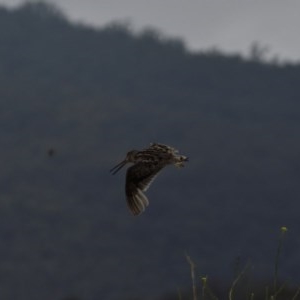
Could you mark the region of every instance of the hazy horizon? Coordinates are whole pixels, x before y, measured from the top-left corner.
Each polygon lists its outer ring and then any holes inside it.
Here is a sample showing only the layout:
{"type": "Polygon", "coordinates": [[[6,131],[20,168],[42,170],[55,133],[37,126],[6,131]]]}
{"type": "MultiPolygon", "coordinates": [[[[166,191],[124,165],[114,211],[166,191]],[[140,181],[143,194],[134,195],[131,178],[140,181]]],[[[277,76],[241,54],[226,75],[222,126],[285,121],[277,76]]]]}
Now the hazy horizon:
{"type": "MultiPolygon", "coordinates": [[[[155,0],[150,2],[138,0],[130,0],[126,1],[116,0],[112,2],[88,0],[84,2],[77,0],[52,0],[46,2],[55,4],[73,21],[87,24],[98,27],[114,21],[121,21],[130,23],[135,30],[140,30],[146,27],[152,27],[169,36],[177,37],[184,40],[188,48],[194,51],[204,50],[215,48],[227,53],[240,53],[248,56],[252,44],[256,42],[266,50],[266,58],[272,58],[276,57],[281,60],[300,61],[299,53],[300,43],[297,31],[300,25],[298,14],[300,7],[300,2],[290,0],[285,2],[268,0],[264,1],[238,1],[232,0],[226,1],[201,1],[189,0],[184,2],[177,0],[165,0],[162,7],[161,1],[155,0]]],[[[11,8],[27,1],[22,0],[0,0],[0,4],[11,8]]]]}

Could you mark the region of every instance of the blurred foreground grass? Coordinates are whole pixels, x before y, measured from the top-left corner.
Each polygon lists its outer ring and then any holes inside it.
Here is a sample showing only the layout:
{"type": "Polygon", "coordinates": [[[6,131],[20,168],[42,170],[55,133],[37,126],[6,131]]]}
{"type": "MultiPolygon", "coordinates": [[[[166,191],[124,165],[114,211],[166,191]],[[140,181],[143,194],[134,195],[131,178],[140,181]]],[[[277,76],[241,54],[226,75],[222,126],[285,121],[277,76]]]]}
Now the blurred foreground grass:
{"type": "Polygon", "coordinates": [[[274,262],[274,271],[272,281],[267,284],[258,284],[256,283],[251,286],[249,278],[249,270],[252,266],[250,263],[246,264],[241,271],[239,271],[229,287],[222,298],[218,296],[211,284],[207,276],[198,276],[195,271],[195,264],[189,255],[186,253],[186,258],[190,268],[192,287],[191,295],[182,295],[180,291],[178,291],[177,299],[180,300],[188,299],[197,300],[224,300],[222,299],[234,300],[300,300],[300,287],[290,287],[288,283],[279,281],[279,262],[285,236],[288,230],[286,226],[281,226],[274,262]]]}

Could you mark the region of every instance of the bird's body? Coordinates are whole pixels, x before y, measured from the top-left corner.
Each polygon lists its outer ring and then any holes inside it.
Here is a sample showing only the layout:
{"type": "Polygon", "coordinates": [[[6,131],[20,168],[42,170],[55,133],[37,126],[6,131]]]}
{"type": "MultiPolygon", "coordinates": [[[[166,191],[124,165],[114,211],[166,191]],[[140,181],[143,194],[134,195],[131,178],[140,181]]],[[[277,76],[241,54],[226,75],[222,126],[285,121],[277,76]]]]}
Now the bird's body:
{"type": "Polygon", "coordinates": [[[127,153],[126,159],[116,166],[111,170],[112,174],[117,173],[127,162],[134,163],[127,171],[125,188],[127,203],[131,211],[134,215],[138,215],[143,212],[149,203],[147,197],[143,194],[148,188],[157,175],[165,166],[173,164],[179,167],[183,167],[185,161],[188,161],[188,158],[182,155],[179,155],[177,150],[169,146],[156,143],[152,143],[149,148],[140,151],[134,150],[127,153]]]}

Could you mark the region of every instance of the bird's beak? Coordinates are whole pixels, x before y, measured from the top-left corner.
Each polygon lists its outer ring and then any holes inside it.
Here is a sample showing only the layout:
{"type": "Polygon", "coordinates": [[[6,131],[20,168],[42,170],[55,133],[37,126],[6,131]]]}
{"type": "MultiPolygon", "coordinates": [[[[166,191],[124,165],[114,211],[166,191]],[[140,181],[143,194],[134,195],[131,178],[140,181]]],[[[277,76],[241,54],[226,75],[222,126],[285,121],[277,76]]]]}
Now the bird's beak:
{"type": "Polygon", "coordinates": [[[126,165],[127,161],[126,159],[124,160],[120,163],[118,164],[109,171],[113,174],[113,175],[117,173],[122,167],[126,165]]]}

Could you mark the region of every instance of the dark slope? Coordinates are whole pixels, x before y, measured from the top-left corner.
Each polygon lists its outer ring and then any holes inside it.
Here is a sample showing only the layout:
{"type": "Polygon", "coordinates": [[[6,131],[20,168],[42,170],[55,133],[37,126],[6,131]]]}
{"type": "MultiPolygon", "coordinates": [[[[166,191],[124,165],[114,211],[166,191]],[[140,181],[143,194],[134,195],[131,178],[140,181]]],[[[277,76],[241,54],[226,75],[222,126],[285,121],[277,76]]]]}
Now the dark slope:
{"type": "Polygon", "coordinates": [[[281,263],[283,277],[292,283],[300,280],[299,225],[300,125],[300,67],[268,65],[213,53],[190,54],[180,41],[166,39],[151,30],[135,36],[124,27],[116,25],[97,30],[70,23],[55,8],[41,4],[27,4],[15,10],[0,9],[0,154],[1,158],[0,237],[2,241],[0,261],[0,297],[4,299],[59,299],[68,295],[76,295],[84,299],[151,299],[166,292],[189,286],[189,271],[184,255],[185,250],[194,258],[200,273],[225,283],[233,277],[232,263],[238,255],[243,262],[250,259],[255,266],[254,277],[264,277],[272,275],[279,228],[284,225],[290,228],[281,263]],[[137,218],[132,217],[127,210],[123,192],[124,172],[113,177],[108,172],[130,149],[146,147],[152,141],[172,144],[191,159],[185,169],[178,171],[172,168],[165,170],[149,190],[150,205],[145,214],[137,218]],[[49,157],[49,149],[55,149],[49,157]]]}

